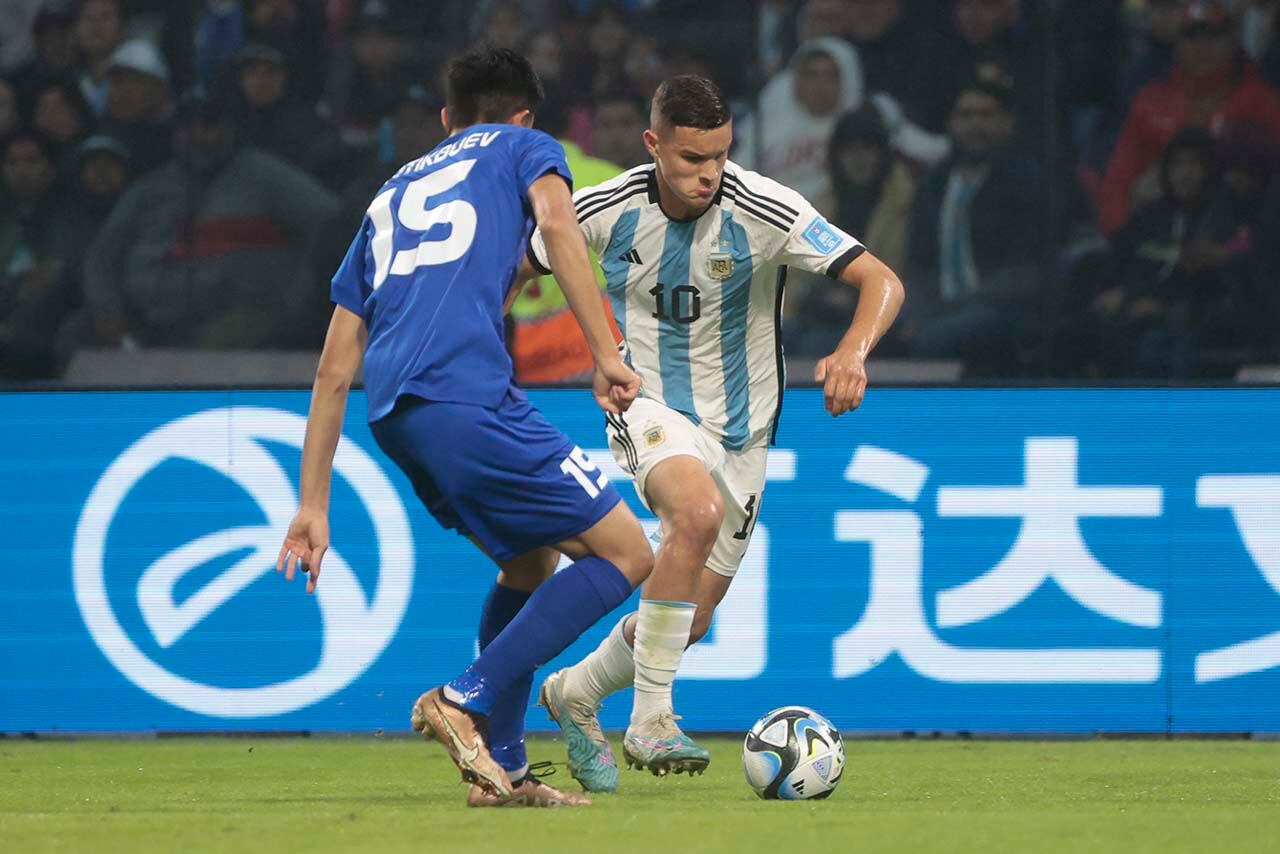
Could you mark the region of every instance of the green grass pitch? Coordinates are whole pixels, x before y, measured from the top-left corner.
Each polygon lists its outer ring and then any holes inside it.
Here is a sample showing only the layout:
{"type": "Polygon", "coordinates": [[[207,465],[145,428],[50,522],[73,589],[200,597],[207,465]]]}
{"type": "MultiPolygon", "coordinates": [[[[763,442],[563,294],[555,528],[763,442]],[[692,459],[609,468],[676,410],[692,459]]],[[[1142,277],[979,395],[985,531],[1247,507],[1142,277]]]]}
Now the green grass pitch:
{"type": "MultiPolygon", "coordinates": [[[[1087,741],[1043,742],[943,741],[850,741],[846,774],[837,792],[826,802],[762,802],[743,781],[737,739],[712,739],[713,763],[704,777],[659,778],[624,770],[620,793],[581,810],[467,810],[464,790],[440,747],[408,738],[264,739],[222,737],[197,739],[48,741],[0,740],[0,852],[384,851],[525,854],[529,852],[866,852],[1280,852],[1280,743],[1232,741],[1087,741]]],[[[560,743],[542,738],[531,743],[531,759],[562,761],[560,743]]],[[[552,780],[573,785],[562,767],[552,780]]]]}

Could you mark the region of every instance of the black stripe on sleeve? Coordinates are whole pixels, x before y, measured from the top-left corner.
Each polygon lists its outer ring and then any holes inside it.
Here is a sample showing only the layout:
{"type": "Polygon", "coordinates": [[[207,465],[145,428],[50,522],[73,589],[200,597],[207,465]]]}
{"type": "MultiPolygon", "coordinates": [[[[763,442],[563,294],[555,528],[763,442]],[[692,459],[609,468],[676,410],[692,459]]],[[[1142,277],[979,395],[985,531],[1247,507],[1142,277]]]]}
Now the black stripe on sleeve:
{"type": "Polygon", "coordinates": [[[783,212],[790,215],[792,219],[799,216],[799,211],[776,199],[764,196],[747,188],[742,180],[731,174],[726,173],[723,180],[731,181],[740,194],[760,203],[764,206],[773,206],[779,209],[777,212],[779,216],[785,216],[783,212]]]}
{"type": "Polygon", "coordinates": [[[648,181],[647,172],[630,177],[621,184],[611,188],[591,191],[575,199],[575,204],[578,209],[583,209],[609,197],[624,191],[635,186],[644,186],[648,181]]]}
{"type": "Polygon", "coordinates": [[[589,210],[583,210],[578,213],[579,224],[585,224],[587,220],[608,209],[625,202],[629,199],[647,193],[647,187],[639,186],[622,195],[614,197],[596,205],[589,210]]]}
{"type": "Polygon", "coordinates": [[[789,234],[792,228],[785,224],[745,199],[740,197],[736,197],[731,191],[725,195],[734,201],[736,207],[775,227],[785,234],[789,234]]]}
{"type": "Polygon", "coordinates": [[[529,244],[526,252],[526,256],[532,267],[542,275],[552,275],[552,271],[544,266],[538,258],[534,250],[531,235],[529,244]]]}
{"type": "Polygon", "coordinates": [[[845,268],[852,262],[866,251],[866,247],[860,244],[851,248],[842,254],[833,261],[826,271],[826,275],[837,280],[845,268]]]}

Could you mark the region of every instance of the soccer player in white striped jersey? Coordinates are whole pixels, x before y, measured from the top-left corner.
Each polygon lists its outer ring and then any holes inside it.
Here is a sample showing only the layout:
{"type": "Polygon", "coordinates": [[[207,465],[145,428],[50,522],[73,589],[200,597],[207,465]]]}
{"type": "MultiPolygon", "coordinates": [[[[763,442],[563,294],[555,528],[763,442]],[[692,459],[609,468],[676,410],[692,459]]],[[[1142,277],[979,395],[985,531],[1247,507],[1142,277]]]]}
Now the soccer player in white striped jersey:
{"type": "MultiPolygon", "coordinates": [[[[799,193],[728,161],[733,127],[725,99],[713,81],[686,74],[666,80],[655,93],[645,144],[654,160],[601,185],[580,189],[573,198],[586,240],[599,256],[627,361],[642,378],[642,392],[624,416],[608,415],[608,442],[619,464],[633,475],[639,497],[660,519],[660,546],[639,612],[625,616],[601,645],[579,664],[550,675],[540,691],[540,701],[566,733],[570,771],[588,791],[615,791],[619,770],[595,716],[602,698],[635,682],[635,703],[623,747],[628,764],[658,773],[703,771],[710,757],[676,725],[670,688],[685,646],[702,638],[747,549],[761,504],[767,454],[780,414],[785,376],[779,326],[787,267],[821,273],[861,291],[851,326],[835,351],[817,364],[815,380],[824,384],[825,408],[834,417],[858,407],[865,392],[865,358],[896,317],[904,296],[900,279],[855,239],[828,222],[799,193]]],[[[523,276],[550,272],[540,233],[534,232],[523,276]]]]}

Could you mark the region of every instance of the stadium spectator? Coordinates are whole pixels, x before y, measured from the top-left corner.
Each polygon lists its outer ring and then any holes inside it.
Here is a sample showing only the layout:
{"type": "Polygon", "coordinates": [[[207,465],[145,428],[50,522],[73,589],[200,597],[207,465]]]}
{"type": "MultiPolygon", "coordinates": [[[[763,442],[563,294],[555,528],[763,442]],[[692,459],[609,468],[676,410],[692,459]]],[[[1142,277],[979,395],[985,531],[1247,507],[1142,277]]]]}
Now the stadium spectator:
{"type": "Polygon", "coordinates": [[[828,36],[804,43],[792,59],[789,68],[769,81],[761,94],[756,111],[736,125],[734,160],[747,168],[759,171],[804,195],[821,211],[829,210],[832,201],[830,178],[827,168],[827,148],[832,130],[839,116],[860,104],[864,94],[862,74],[856,51],[844,41],[828,36]]]}
{"type": "MultiPolygon", "coordinates": [[[[529,282],[514,301],[508,316],[508,345],[512,356],[517,381],[526,384],[568,383],[589,379],[594,363],[585,339],[556,280],[551,276],[543,276],[529,282]]],[[[577,187],[588,187],[600,184],[620,174],[623,170],[652,159],[641,143],[643,157],[632,162],[616,163],[586,154],[582,148],[565,136],[569,126],[564,113],[544,117],[540,108],[536,124],[560,140],[564,148],[566,160],[577,187]]],[[[606,283],[599,264],[593,263],[606,312],[612,324],[612,312],[604,290],[606,283]]],[[[639,126],[636,137],[642,140],[645,123],[639,126]]],[[[622,337],[614,325],[614,337],[622,337]]]]}
{"type": "Polygon", "coordinates": [[[75,41],[80,57],[79,84],[83,95],[96,115],[102,115],[107,109],[108,74],[113,56],[124,41],[123,13],[121,0],[82,0],[77,11],[74,29],[75,41]]]}
{"type": "MultiPolygon", "coordinates": [[[[834,188],[831,221],[863,242],[875,256],[897,271],[903,268],[915,184],[910,167],[891,147],[889,128],[878,105],[868,102],[841,117],[834,128],[828,151],[828,164],[834,188]]],[[[787,352],[806,357],[820,358],[833,351],[848,328],[847,320],[856,308],[857,293],[849,288],[832,287],[826,278],[815,281],[798,278],[788,285],[789,318],[784,327],[787,352]]],[[[882,354],[891,350],[896,341],[884,341],[882,354]]]]}
{"type": "Polygon", "coordinates": [[[144,174],[167,160],[172,148],[172,103],[167,65],[160,52],[151,42],[139,39],[124,43],[111,58],[108,68],[108,99],[102,129],[126,143],[131,153],[131,164],[138,176],[144,174]]]}
{"type": "Polygon", "coordinates": [[[51,145],[37,130],[22,130],[6,138],[0,148],[0,175],[3,179],[6,203],[0,213],[0,379],[36,379],[56,376],[58,369],[54,340],[64,317],[76,308],[76,294],[67,291],[62,254],[64,232],[61,226],[56,180],[57,173],[51,145]]]}
{"type": "Polygon", "coordinates": [[[1029,6],[1020,0],[952,0],[952,37],[949,48],[939,47],[938,61],[950,73],[930,75],[937,88],[929,103],[942,104],[947,112],[954,103],[958,86],[971,75],[987,73],[987,66],[998,67],[1010,80],[1013,91],[1013,103],[1020,144],[1032,149],[1041,148],[1044,101],[1043,51],[1038,43],[1036,30],[1027,16],[1029,6]]]}
{"type": "Polygon", "coordinates": [[[1198,371],[1200,340],[1196,311],[1205,309],[1219,295],[1207,279],[1216,279],[1225,257],[1216,256],[1208,214],[1220,181],[1214,141],[1206,130],[1194,128],[1181,131],[1167,146],[1158,169],[1162,195],[1140,208],[1112,241],[1115,270],[1114,285],[1097,296],[1092,305],[1094,326],[1103,338],[1099,343],[1104,362],[1121,375],[1189,377],[1198,371]]]}
{"type": "Polygon", "coordinates": [[[880,107],[873,101],[841,117],[833,132],[828,154],[828,162],[834,189],[833,222],[850,234],[855,235],[879,258],[895,270],[905,269],[907,231],[916,182],[909,167],[892,148],[888,126],[880,107]]]}
{"type": "Polygon", "coordinates": [[[261,149],[306,171],[330,186],[339,186],[351,177],[346,165],[347,153],[337,129],[318,114],[314,106],[303,102],[291,92],[289,74],[283,53],[270,45],[252,44],[243,49],[236,58],[236,75],[241,113],[238,119],[244,143],[261,149]]]}
{"type": "Polygon", "coordinates": [[[912,281],[913,296],[904,333],[913,353],[923,358],[963,358],[974,373],[1001,375],[1018,371],[1025,359],[1025,342],[1039,303],[1038,284],[1042,243],[1038,167],[1012,146],[1016,126],[1012,89],[1000,76],[975,77],[963,86],[950,117],[953,157],[921,179],[913,203],[907,247],[906,281],[912,281]]]}
{"type": "Polygon", "coordinates": [[[53,143],[60,166],[67,163],[68,159],[74,157],[75,149],[91,127],[92,117],[89,107],[74,81],[63,80],[46,82],[35,90],[32,102],[32,125],[44,134],[53,143]]]}
{"type": "Polygon", "coordinates": [[[25,100],[30,100],[32,93],[48,82],[74,77],[76,52],[72,29],[74,19],[70,13],[69,3],[53,0],[43,5],[33,21],[32,27],[35,55],[14,77],[15,86],[25,100]]]}
{"type": "Polygon", "coordinates": [[[305,0],[246,0],[245,42],[270,44],[283,52],[289,72],[290,87],[295,96],[305,102],[313,103],[319,99],[325,87],[326,65],[323,58],[327,53],[325,39],[325,22],[322,4],[305,0]]]}
{"type": "Polygon", "coordinates": [[[85,296],[96,338],[114,346],[131,342],[146,347],[236,348],[311,346],[329,306],[322,278],[311,276],[307,260],[320,227],[338,211],[338,201],[314,180],[280,160],[239,144],[232,115],[221,99],[196,92],[184,99],[175,136],[175,158],[131,187],[116,206],[89,251],[85,267],[85,296]]]}
{"type": "Polygon", "coordinates": [[[64,274],[79,293],[81,289],[83,260],[97,234],[128,185],[129,175],[129,152],[124,143],[110,136],[98,135],[87,139],[78,147],[71,174],[73,203],[65,205],[66,215],[62,222],[65,266],[64,274]]]}
{"type": "Polygon", "coordinates": [[[937,54],[936,37],[930,37],[908,17],[906,0],[847,0],[847,36],[857,49],[868,91],[888,93],[900,104],[910,119],[933,133],[944,133],[950,105],[946,92],[933,82],[939,75],[939,70],[931,63],[921,61],[921,57],[937,54]]]}
{"type": "Polygon", "coordinates": [[[647,105],[645,101],[625,91],[616,91],[604,95],[597,101],[593,116],[591,152],[597,157],[623,168],[630,168],[651,159],[643,144],[643,134],[648,125],[647,105]]]}
{"type": "MultiPolygon", "coordinates": [[[[181,32],[190,50],[190,41],[194,40],[194,80],[207,87],[215,83],[222,68],[234,59],[245,45],[246,17],[242,3],[225,0],[206,0],[195,22],[193,33],[181,32]]],[[[172,48],[165,51],[172,58],[172,48]]],[[[186,21],[176,20],[177,25],[186,21]]],[[[167,43],[173,38],[166,38],[167,43]]]]}
{"type": "Polygon", "coordinates": [[[1127,117],[1101,187],[1101,221],[1105,232],[1114,233],[1125,223],[1131,209],[1152,199],[1159,191],[1158,171],[1161,153],[1180,128],[1202,127],[1219,134],[1229,124],[1254,122],[1267,129],[1273,138],[1280,139],[1280,96],[1260,78],[1255,67],[1238,50],[1232,22],[1224,7],[1213,0],[1193,0],[1183,12],[1174,68],[1166,77],[1152,82],[1139,92],[1127,117]]]}
{"type": "Polygon", "coordinates": [[[0,77],[0,138],[6,137],[22,126],[22,118],[18,102],[17,92],[12,84],[7,80],[0,77]]]}
{"type": "Polygon", "coordinates": [[[380,146],[379,156],[363,159],[354,177],[348,180],[341,193],[344,215],[332,224],[332,237],[325,240],[321,252],[328,251],[333,255],[323,263],[325,268],[336,269],[345,253],[350,234],[357,229],[365,212],[378,190],[399,166],[435,148],[446,136],[440,117],[444,101],[421,84],[411,84],[404,89],[393,113],[386,124],[384,144],[380,146]]]}
{"type": "Polygon", "coordinates": [[[410,64],[410,41],[398,28],[385,3],[380,0],[366,0],[354,22],[350,45],[335,54],[326,87],[325,102],[349,145],[365,145],[373,141],[382,118],[393,111],[405,84],[418,75],[410,64]]]}

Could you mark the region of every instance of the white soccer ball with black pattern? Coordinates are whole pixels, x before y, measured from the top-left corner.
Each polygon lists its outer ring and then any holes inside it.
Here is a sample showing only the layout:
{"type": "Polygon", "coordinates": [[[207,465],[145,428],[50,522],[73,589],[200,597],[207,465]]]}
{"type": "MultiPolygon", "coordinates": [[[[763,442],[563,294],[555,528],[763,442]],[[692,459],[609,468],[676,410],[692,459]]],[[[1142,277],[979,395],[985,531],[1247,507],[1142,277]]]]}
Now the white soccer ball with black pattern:
{"type": "Polygon", "coordinates": [[[834,790],[841,778],[845,762],[844,746],[840,733],[826,718],[809,708],[798,706],[788,706],[770,712],[759,720],[746,735],[743,752],[744,771],[748,783],[761,798],[795,800],[827,798],[834,790]]]}

